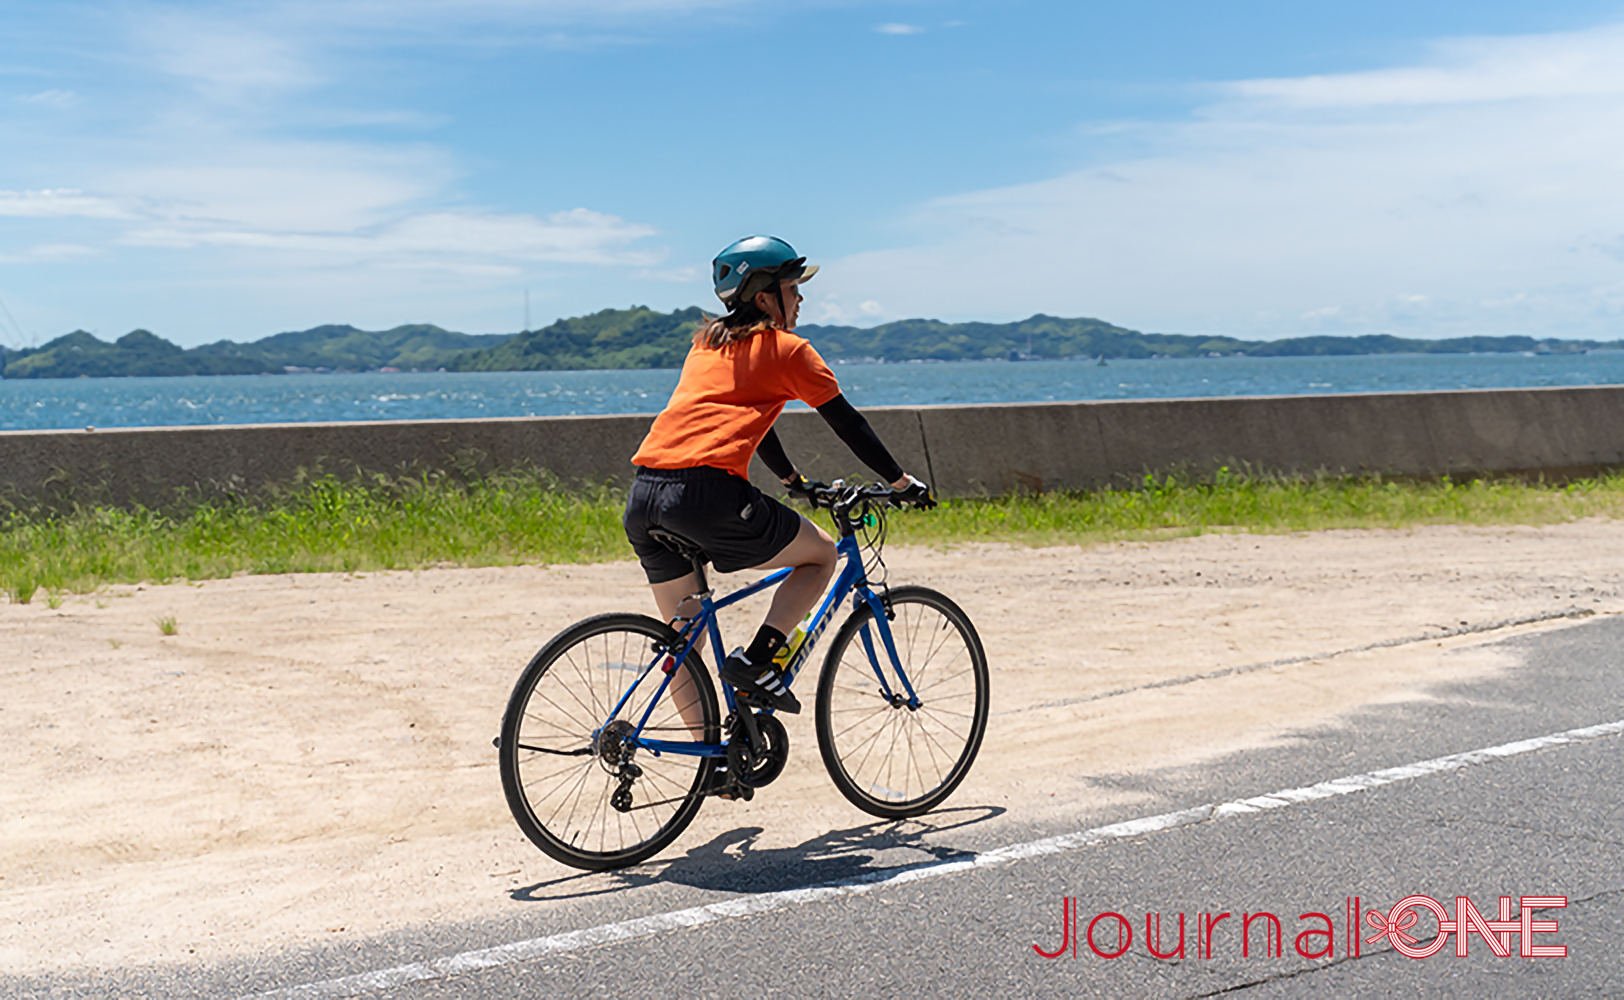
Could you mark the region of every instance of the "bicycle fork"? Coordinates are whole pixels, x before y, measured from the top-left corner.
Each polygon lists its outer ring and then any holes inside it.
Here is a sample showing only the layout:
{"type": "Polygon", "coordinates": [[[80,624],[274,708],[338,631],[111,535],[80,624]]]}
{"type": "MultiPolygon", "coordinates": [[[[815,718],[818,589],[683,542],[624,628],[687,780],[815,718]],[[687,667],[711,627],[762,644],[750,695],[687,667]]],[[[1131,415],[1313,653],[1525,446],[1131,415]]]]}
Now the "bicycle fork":
{"type": "Polygon", "coordinates": [[[915,712],[922,704],[901,664],[890,623],[895,620],[895,612],[872,591],[864,591],[863,598],[873,613],[873,620],[862,625],[859,630],[862,643],[880,689],[880,696],[894,708],[905,707],[915,712]],[[882,665],[888,662],[906,692],[906,696],[893,690],[882,665]],[[880,631],[884,655],[877,650],[873,638],[874,630],[880,631]]]}

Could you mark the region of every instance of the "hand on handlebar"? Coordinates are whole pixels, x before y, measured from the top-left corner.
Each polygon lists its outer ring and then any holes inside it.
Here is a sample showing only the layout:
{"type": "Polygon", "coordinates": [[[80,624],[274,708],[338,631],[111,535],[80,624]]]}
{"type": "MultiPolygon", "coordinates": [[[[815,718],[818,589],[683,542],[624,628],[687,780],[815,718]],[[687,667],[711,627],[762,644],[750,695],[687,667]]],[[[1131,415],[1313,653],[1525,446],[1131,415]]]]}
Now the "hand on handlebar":
{"type": "Polygon", "coordinates": [[[929,485],[911,475],[907,475],[908,485],[901,489],[893,489],[889,499],[892,505],[900,507],[910,505],[926,511],[938,505],[933,491],[929,485]]]}
{"type": "Polygon", "coordinates": [[[818,506],[819,496],[829,490],[829,486],[817,480],[809,480],[798,473],[794,480],[785,486],[790,497],[807,500],[813,507],[818,506]]]}

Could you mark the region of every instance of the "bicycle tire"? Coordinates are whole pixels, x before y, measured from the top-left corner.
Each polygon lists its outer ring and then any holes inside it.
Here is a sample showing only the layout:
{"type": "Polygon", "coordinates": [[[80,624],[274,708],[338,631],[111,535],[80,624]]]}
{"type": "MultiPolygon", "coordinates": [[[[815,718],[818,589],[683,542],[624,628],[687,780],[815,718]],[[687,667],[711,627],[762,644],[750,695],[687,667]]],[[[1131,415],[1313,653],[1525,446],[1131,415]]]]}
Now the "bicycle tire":
{"type": "MultiPolygon", "coordinates": [[[[881,818],[912,817],[934,809],[958,787],[974,762],[986,730],[989,696],[989,678],[984,650],[972,622],[952,600],[935,591],[913,585],[890,590],[891,629],[899,660],[922,704],[915,710],[894,705],[883,696],[860,632],[874,619],[867,604],[854,610],[837,632],[821,670],[816,701],[816,731],[823,762],[837,788],[856,807],[881,818]]],[[[896,694],[907,694],[894,677],[876,629],[871,634],[874,649],[885,662],[885,673],[896,694]]]]}
{"type": "MultiPolygon", "coordinates": [[[[632,747],[632,761],[642,772],[630,785],[631,811],[617,811],[610,802],[622,785],[618,751],[612,764],[605,756],[605,733],[618,721],[627,733],[643,716],[661,678],[651,673],[612,721],[609,716],[628,684],[655,656],[655,644],[675,645],[676,631],[651,617],[632,614],[607,614],[585,619],[560,632],[535,655],[519,678],[504,713],[499,746],[499,768],[507,801],[518,826],[542,851],[562,863],[589,871],[636,865],[666,847],[686,828],[701,807],[710,758],[671,753],[658,756],[632,747]]],[[[701,707],[703,742],[721,742],[715,692],[701,658],[694,651],[677,668],[686,672],[701,707]]],[[[669,689],[643,731],[649,737],[680,740],[693,731],[683,721],[669,689]]]]}

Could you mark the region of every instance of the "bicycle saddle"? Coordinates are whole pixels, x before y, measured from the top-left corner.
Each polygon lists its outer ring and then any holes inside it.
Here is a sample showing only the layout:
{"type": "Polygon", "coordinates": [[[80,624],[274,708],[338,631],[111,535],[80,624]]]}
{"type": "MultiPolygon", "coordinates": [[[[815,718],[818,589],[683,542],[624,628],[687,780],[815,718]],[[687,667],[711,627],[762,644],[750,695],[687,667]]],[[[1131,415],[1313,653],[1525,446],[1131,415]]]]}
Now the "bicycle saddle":
{"type": "Polygon", "coordinates": [[[692,561],[702,564],[709,561],[709,557],[698,544],[687,538],[663,528],[649,528],[648,536],[667,548],[692,561]]]}

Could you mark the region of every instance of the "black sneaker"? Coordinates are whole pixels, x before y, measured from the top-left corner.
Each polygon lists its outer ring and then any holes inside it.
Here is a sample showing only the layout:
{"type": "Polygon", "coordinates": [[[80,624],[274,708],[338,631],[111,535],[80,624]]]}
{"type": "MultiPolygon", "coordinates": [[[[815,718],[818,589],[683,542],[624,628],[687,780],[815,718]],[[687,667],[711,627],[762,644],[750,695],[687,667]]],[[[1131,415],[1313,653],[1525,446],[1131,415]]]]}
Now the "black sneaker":
{"type": "Polygon", "coordinates": [[[770,663],[763,667],[752,664],[744,655],[743,648],[739,647],[725,659],[718,672],[721,679],[735,688],[739,696],[750,702],[790,714],[799,714],[801,705],[786,685],[787,677],[770,663]]]}

